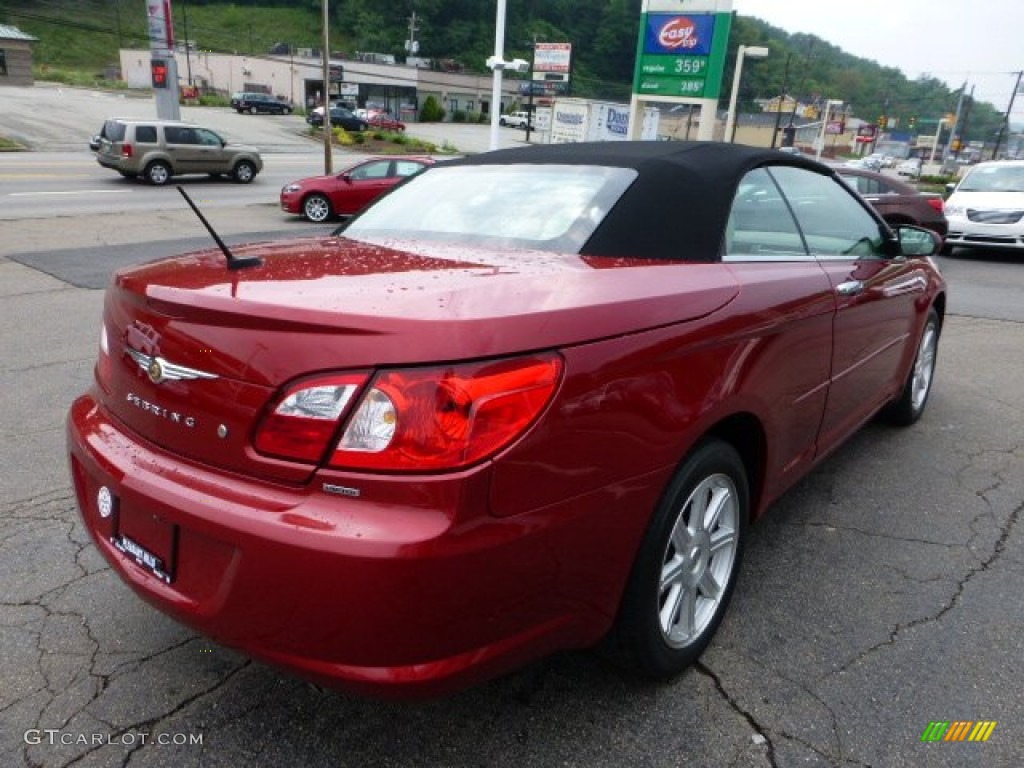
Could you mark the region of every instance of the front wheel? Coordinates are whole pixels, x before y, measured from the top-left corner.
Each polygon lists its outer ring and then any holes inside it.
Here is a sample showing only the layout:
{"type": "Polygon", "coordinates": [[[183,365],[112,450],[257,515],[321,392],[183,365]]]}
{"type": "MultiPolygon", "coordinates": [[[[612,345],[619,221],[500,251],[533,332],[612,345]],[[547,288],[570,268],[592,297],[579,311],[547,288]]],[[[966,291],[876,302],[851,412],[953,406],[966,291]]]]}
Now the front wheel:
{"type": "Polygon", "coordinates": [[[691,665],[707,647],[723,616],[737,580],[749,515],[749,494],[746,470],[738,452],[725,441],[710,439],[697,446],[677,472],[655,512],[637,556],[608,645],[614,656],[643,675],[660,680],[672,677],[691,665]]]}
{"type": "Polygon", "coordinates": [[[933,308],[929,311],[918,346],[913,366],[900,396],[883,410],[882,415],[885,420],[898,426],[908,426],[916,422],[923,413],[932,387],[937,355],[937,348],[940,331],[940,324],[937,311],[933,308]]]}
{"type": "Polygon", "coordinates": [[[332,207],[329,200],[324,196],[320,194],[313,194],[306,198],[303,204],[303,213],[306,218],[312,222],[319,223],[326,221],[332,214],[332,207]]]}
{"type": "Polygon", "coordinates": [[[256,168],[250,161],[242,160],[237,163],[233,171],[233,177],[236,182],[244,184],[250,183],[256,177],[256,168]]]}

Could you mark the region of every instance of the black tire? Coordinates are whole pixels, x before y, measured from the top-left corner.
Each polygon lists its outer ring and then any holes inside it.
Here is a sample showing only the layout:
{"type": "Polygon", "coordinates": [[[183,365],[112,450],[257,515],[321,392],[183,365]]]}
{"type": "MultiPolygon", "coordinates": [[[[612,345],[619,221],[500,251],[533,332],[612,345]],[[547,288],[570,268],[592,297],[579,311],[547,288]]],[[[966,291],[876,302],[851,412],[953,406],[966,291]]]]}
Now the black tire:
{"type": "Polygon", "coordinates": [[[899,396],[881,412],[882,418],[889,423],[899,426],[909,426],[916,422],[923,413],[931,391],[937,355],[938,341],[941,329],[938,313],[933,307],[929,312],[918,343],[913,364],[904,387],[899,396]]]}
{"type": "Polygon", "coordinates": [[[318,193],[314,193],[304,198],[302,206],[303,216],[310,221],[316,223],[321,223],[333,217],[334,213],[331,203],[327,197],[318,193]]]}
{"type": "Polygon", "coordinates": [[[232,175],[235,182],[243,184],[247,184],[253,181],[257,174],[256,166],[248,160],[241,160],[233,167],[232,175]]]}
{"type": "Polygon", "coordinates": [[[700,656],[710,642],[726,610],[737,579],[745,541],[749,515],[749,489],[745,465],[732,445],[717,439],[708,439],[694,448],[674,476],[657,508],[638,552],[615,624],[604,647],[616,661],[651,679],[667,679],[685,670],[700,656]]]}
{"type": "Polygon", "coordinates": [[[172,171],[169,165],[162,161],[153,161],[145,168],[144,175],[148,183],[158,186],[166,185],[170,180],[172,176],[172,171]]]}
{"type": "Polygon", "coordinates": [[[506,121],[502,118],[499,119],[499,124],[500,126],[504,126],[507,125],[506,121]]]}

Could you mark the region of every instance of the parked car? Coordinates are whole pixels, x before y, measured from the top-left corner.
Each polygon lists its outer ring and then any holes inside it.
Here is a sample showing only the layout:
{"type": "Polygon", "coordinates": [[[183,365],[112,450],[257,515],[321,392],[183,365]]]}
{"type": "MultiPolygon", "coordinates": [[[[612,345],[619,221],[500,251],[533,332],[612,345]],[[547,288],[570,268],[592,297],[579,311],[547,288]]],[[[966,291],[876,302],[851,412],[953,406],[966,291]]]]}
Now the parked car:
{"type": "Polygon", "coordinates": [[[608,142],[548,145],[491,152],[431,165],[342,225],[335,236],[242,246],[231,269],[219,248],[121,270],[107,289],[93,386],[69,410],[67,444],[77,503],[93,543],[119,576],[152,605],[217,641],[322,683],[378,695],[430,696],[485,680],[559,649],[597,645],[646,677],[668,678],[695,661],[711,640],[735,587],[751,521],[877,413],[906,426],[921,417],[929,398],[946,301],[945,282],[929,258],[939,244],[932,231],[901,225],[893,230],[825,165],[770,150],[712,142],[608,142]]]}
{"type": "Polygon", "coordinates": [[[526,111],[516,111],[509,114],[503,114],[499,116],[499,125],[525,129],[530,123],[530,113],[526,111]]]}
{"type": "Polygon", "coordinates": [[[113,118],[106,121],[91,143],[96,145],[96,159],[101,166],[114,170],[126,177],[141,177],[155,185],[167,184],[173,176],[193,174],[208,174],[214,176],[228,176],[240,183],[250,183],[262,169],[263,165],[259,150],[254,147],[230,143],[218,133],[194,124],[176,121],[123,118],[113,118]]]}
{"type": "Polygon", "coordinates": [[[907,176],[913,179],[917,179],[921,176],[922,162],[921,158],[909,158],[899,163],[896,167],[897,174],[901,176],[907,176]]]}
{"type": "Polygon", "coordinates": [[[280,195],[280,203],[283,210],[289,213],[299,214],[314,222],[321,222],[335,216],[345,216],[354,214],[379,197],[403,180],[421,171],[434,162],[431,157],[402,156],[398,157],[375,157],[357,163],[336,174],[306,178],[289,184],[282,188],[280,195]]]}
{"type": "Polygon", "coordinates": [[[376,112],[367,119],[368,126],[375,129],[398,132],[402,132],[406,130],[406,125],[385,112],[376,112]]]}
{"type": "Polygon", "coordinates": [[[232,95],[231,106],[239,113],[249,112],[251,114],[262,112],[280,114],[290,114],[293,110],[292,105],[277,99],[270,94],[254,92],[240,92],[232,95]]]}
{"type": "Polygon", "coordinates": [[[914,187],[891,176],[868,170],[839,165],[836,169],[842,178],[864,197],[890,225],[910,224],[927,228],[935,232],[941,237],[945,237],[948,230],[942,195],[921,193],[914,187]]]}
{"type": "MultiPolygon", "coordinates": [[[[331,126],[341,127],[347,131],[361,132],[367,130],[368,126],[367,120],[356,116],[351,110],[343,107],[331,107],[330,112],[331,126]]],[[[319,112],[313,111],[308,114],[306,119],[309,124],[319,127],[323,125],[324,118],[322,108],[319,112]]]]}
{"type": "Polygon", "coordinates": [[[1024,160],[983,162],[973,166],[953,189],[946,203],[946,214],[949,220],[949,231],[946,241],[947,247],[997,249],[1021,252],[1024,248],[1024,160]]]}

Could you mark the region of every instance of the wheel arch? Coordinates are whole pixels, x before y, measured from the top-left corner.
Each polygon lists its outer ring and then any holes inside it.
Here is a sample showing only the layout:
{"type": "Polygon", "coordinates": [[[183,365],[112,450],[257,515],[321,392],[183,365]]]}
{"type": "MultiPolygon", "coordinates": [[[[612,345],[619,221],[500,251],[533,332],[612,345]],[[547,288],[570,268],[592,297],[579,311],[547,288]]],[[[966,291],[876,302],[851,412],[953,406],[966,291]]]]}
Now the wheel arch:
{"type": "Polygon", "coordinates": [[[758,417],[749,412],[739,412],[725,417],[710,427],[695,444],[699,444],[709,438],[717,438],[731,445],[738,452],[746,471],[750,496],[749,503],[750,520],[754,519],[760,509],[764,486],[767,445],[767,438],[763,423],[758,417]]]}

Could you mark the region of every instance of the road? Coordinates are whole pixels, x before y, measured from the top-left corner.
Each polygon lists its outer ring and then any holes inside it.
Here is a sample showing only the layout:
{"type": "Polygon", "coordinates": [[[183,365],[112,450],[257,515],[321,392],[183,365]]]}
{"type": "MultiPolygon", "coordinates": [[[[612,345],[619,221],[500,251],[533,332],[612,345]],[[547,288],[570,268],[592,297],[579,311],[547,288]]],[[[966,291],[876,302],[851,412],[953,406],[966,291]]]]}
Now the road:
{"type": "MultiPolygon", "coordinates": [[[[311,686],[200,638],[140,602],[104,564],[78,521],[65,463],[63,421],[69,402],[91,381],[104,283],[117,266],[194,247],[206,241],[189,213],[141,185],[127,187],[122,204],[141,207],[70,215],[56,206],[29,219],[4,214],[0,228],[0,572],[0,764],[7,766],[454,766],[699,766],[990,767],[1024,765],[1024,601],[1024,323],[1016,297],[1024,293],[1023,260],[986,254],[939,259],[950,280],[950,312],[943,335],[933,398],[922,421],[909,431],[870,425],[782,499],[753,527],[736,595],[719,633],[699,664],[670,684],[650,685],[628,678],[587,652],[566,653],[444,701],[403,705],[360,700],[311,686]],[[987,743],[921,743],[921,733],[935,720],[989,720],[998,723],[987,743]]],[[[272,200],[214,199],[214,223],[232,240],[327,232],[280,214],[272,200]]],[[[53,191],[45,178],[18,182],[23,191],[53,191]]],[[[260,189],[224,185],[225,196],[260,189]]],[[[98,178],[78,179],[88,191],[98,178]]]]}

